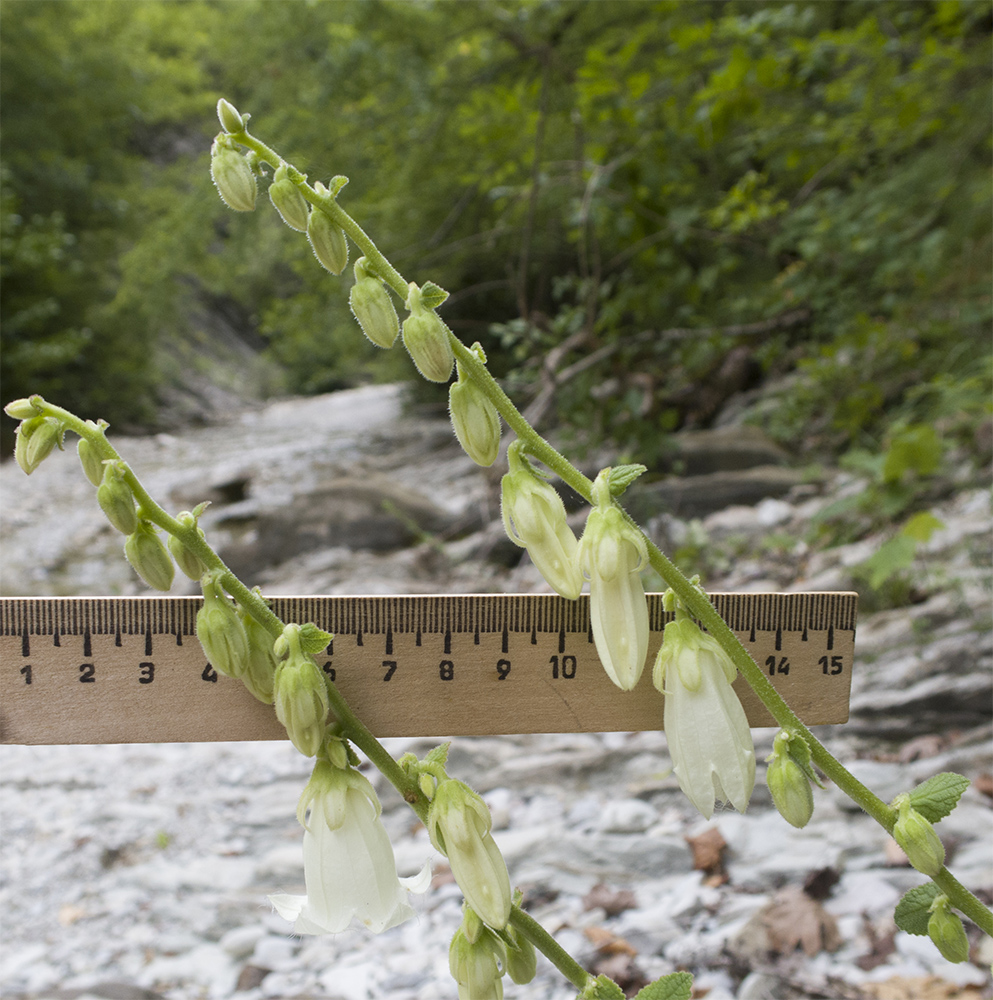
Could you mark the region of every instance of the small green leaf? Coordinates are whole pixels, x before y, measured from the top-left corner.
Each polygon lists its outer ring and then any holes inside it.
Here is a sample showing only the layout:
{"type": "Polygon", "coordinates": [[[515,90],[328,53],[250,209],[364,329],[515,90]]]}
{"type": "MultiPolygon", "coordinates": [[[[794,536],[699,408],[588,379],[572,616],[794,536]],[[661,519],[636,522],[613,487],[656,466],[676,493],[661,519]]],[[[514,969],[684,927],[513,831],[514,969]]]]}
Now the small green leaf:
{"type": "Polygon", "coordinates": [[[660,978],[642,989],[635,996],[635,1000],[690,1000],[693,986],[693,976],[687,972],[677,972],[660,978]]]}
{"type": "Polygon", "coordinates": [[[611,468],[607,478],[611,497],[620,497],[631,483],[647,470],[646,466],[639,464],[628,464],[611,468]]]}
{"type": "Polygon", "coordinates": [[[945,772],[934,776],[912,789],[909,794],[913,807],[931,823],[935,823],[951,813],[963,793],[969,784],[969,780],[964,776],[951,772],[945,772]]]}
{"type": "Polygon", "coordinates": [[[314,655],[323,651],[334,638],[332,634],[319,629],[312,623],[307,623],[300,627],[300,634],[301,646],[305,652],[314,655]]]}
{"type": "Polygon", "coordinates": [[[946,525],[930,512],[921,512],[911,517],[901,529],[901,534],[920,543],[925,543],[930,540],[933,533],[946,525]]]}
{"type": "Polygon", "coordinates": [[[422,286],[420,291],[421,303],[426,309],[436,309],[449,297],[449,293],[433,282],[429,281],[422,286]]]}
{"type": "Polygon", "coordinates": [[[443,769],[446,764],[449,751],[451,746],[450,742],[445,742],[430,750],[424,759],[426,763],[441,766],[443,769]]]}
{"type": "Polygon", "coordinates": [[[337,175],[328,182],[328,192],[331,198],[336,198],[339,193],[345,185],[349,182],[348,178],[342,175],[337,175]]]}
{"type": "Polygon", "coordinates": [[[929,908],[940,891],[937,885],[931,881],[911,889],[903,896],[895,908],[894,919],[899,928],[911,934],[920,936],[927,935],[930,915],[929,908]]]}
{"type": "Polygon", "coordinates": [[[625,992],[606,975],[601,975],[589,982],[578,995],[577,1000],[625,1000],[625,992]]]}
{"type": "Polygon", "coordinates": [[[874,554],[860,564],[859,568],[868,574],[870,587],[877,590],[891,577],[912,565],[916,554],[917,542],[909,536],[901,534],[884,543],[874,554]]]}

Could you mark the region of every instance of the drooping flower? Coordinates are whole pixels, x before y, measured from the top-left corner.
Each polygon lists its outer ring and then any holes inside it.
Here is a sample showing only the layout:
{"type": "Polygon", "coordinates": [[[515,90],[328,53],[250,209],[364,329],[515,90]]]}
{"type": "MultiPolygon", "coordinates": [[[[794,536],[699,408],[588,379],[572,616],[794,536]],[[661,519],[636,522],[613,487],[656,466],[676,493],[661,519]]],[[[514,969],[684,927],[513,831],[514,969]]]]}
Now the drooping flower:
{"type": "Polygon", "coordinates": [[[407,893],[425,891],[430,881],[430,868],[427,864],[417,876],[398,878],[392,845],[380,819],[381,806],[370,781],[352,767],[340,768],[320,759],[300,800],[297,815],[304,827],[303,849],[306,896],[279,894],[268,897],[279,915],[293,922],[297,934],[319,934],[343,932],[354,920],[378,934],[413,915],[407,893]]]}
{"type": "Polygon", "coordinates": [[[499,936],[481,923],[480,919],[471,908],[467,908],[462,923],[453,937],[449,952],[449,968],[457,984],[459,1000],[503,1000],[504,995],[502,977],[507,967],[507,945],[499,936]]]}
{"type": "Polygon", "coordinates": [[[737,669],[717,642],[705,633],[689,618],[678,618],[666,626],[663,641],[653,671],[653,685],[665,695],[664,726],[674,770],[682,790],[705,818],[710,818],[717,800],[728,801],[738,810],[744,812],[756,780],[754,747],[746,716],[737,695],[731,687],[737,669]]]}
{"type": "Polygon", "coordinates": [[[453,875],[468,904],[485,923],[497,930],[504,929],[509,918],[512,900],[508,870],[504,859],[491,835],[492,819],[488,808],[479,795],[461,781],[447,779],[440,782],[430,804],[427,820],[427,828],[433,845],[447,855],[453,875]]]}
{"type": "Polygon", "coordinates": [[[607,473],[601,473],[594,486],[594,496],[597,504],[590,513],[579,547],[579,565],[590,582],[590,618],[595,645],[603,667],[614,684],[623,690],[631,690],[641,677],[648,651],[649,625],[646,597],[640,574],[647,562],[647,551],[643,537],[626,521],[622,512],[610,499],[607,473]]]}
{"type": "Polygon", "coordinates": [[[509,470],[501,482],[501,512],[508,537],[516,544],[527,549],[532,561],[545,580],[560,596],[574,601],[581,593],[583,582],[577,556],[577,541],[567,522],[564,504],[555,489],[532,467],[525,454],[523,442],[514,441],[508,449],[509,470]]]}

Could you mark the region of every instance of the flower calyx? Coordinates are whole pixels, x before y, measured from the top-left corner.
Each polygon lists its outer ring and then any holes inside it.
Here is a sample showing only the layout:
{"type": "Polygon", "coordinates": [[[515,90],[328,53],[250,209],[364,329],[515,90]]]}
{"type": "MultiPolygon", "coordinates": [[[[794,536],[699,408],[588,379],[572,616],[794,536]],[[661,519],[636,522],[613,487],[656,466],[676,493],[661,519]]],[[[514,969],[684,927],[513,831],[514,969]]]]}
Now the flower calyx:
{"type": "Polygon", "coordinates": [[[160,538],[154,524],[144,519],[140,519],[134,532],[129,535],[125,543],[125,555],[128,561],[141,578],[153,589],[167,592],[171,589],[175,572],[175,566],[167,548],[160,538]]]}
{"type": "Polygon", "coordinates": [[[400,329],[399,320],[391,297],[384,283],[369,267],[367,258],[362,256],[354,264],[355,283],[350,291],[349,302],[351,310],[363,333],[372,343],[381,348],[388,349],[393,346],[400,329]]]}
{"type": "Polygon", "coordinates": [[[211,151],[211,176],[220,197],[229,208],[241,212],[254,212],[257,194],[257,184],[255,175],[245,155],[240,151],[235,143],[225,135],[219,135],[214,141],[211,151]]]}
{"type": "Polygon", "coordinates": [[[297,231],[306,233],[308,228],[309,214],[308,204],[296,183],[291,179],[286,163],[281,163],[274,172],[273,179],[269,187],[269,198],[286,225],[297,231]]]}
{"type": "Polygon", "coordinates": [[[766,776],[767,785],[776,807],[786,821],[796,828],[803,828],[811,817],[813,810],[812,782],[822,787],[811,766],[810,748],[801,735],[783,728],[775,737],[772,754],[766,759],[769,765],[766,776]]]}
{"type": "Polygon", "coordinates": [[[932,877],[938,874],[944,866],[945,848],[929,820],[914,808],[910,794],[902,793],[894,798],[890,806],[897,810],[897,817],[893,830],[893,836],[913,867],[924,874],[932,877]]]}
{"type": "Polygon", "coordinates": [[[220,673],[233,678],[241,678],[248,660],[248,639],[234,603],[225,594],[220,582],[222,574],[208,571],[200,580],[203,593],[203,605],[198,612],[196,620],[196,633],[211,666],[220,673]]]}

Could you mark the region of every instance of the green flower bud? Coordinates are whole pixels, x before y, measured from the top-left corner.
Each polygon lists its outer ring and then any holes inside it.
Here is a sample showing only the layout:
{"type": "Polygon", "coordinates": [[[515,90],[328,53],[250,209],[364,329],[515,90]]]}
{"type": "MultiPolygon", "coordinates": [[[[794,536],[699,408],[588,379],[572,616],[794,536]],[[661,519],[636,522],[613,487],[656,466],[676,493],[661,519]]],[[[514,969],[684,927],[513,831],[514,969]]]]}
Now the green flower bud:
{"type": "Polygon", "coordinates": [[[451,374],[454,358],[447,327],[433,310],[424,309],[420,301],[420,290],[411,282],[408,304],[411,313],[404,322],[402,330],[403,342],[420,373],[428,380],[436,382],[447,382],[451,374]]]}
{"type": "Polygon", "coordinates": [[[98,487],[102,484],[104,473],[104,463],[94,445],[87,438],[80,438],[77,447],[77,451],[84,473],[93,486],[98,487]]]}
{"type": "Polygon", "coordinates": [[[513,946],[507,948],[507,972],[514,983],[523,985],[532,981],[536,974],[536,953],[535,948],[531,941],[522,934],[517,933],[515,928],[508,926],[506,931],[513,942],[513,946]]]}
{"type": "Polygon", "coordinates": [[[486,924],[498,930],[506,926],[511,910],[511,890],[506,864],[491,834],[492,818],[484,801],[464,783],[453,779],[446,779],[439,784],[428,810],[427,825],[430,838],[435,847],[447,855],[454,876],[468,904],[486,924]]]}
{"type": "Polygon", "coordinates": [[[366,337],[376,346],[387,349],[392,347],[399,332],[399,322],[396,311],[389,293],[381,280],[366,269],[366,257],[361,257],[354,266],[356,281],[350,292],[349,299],[351,310],[366,337]]]}
{"type": "Polygon", "coordinates": [[[103,479],[97,490],[97,501],[110,522],[116,529],[127,535],[133,534],[139,525],[133,494],[128,484],[124,481],[125,465],[122,461],[104,463],[103,479]]]}
{"type": "Polygon", "coordinates": [[[498,456],[501,436],[500,417],[494,405],[477,385],[470,379],[465,378],[462,369],[458,366],[459,379],[450,387],[450,415],[454,431],[464,450],[476,464],[486,467],[492,466],[498,456]]]}
{"type": "Polygon", "coordinates": [[[348,246],[343,230],[333,222],[324,211],[316,208],[310,212],[306,229],[308,240],[316,257],[323,267],[336,276],[341,274],[347,264],[348,256],[348,246]]]}
{"type": "Polygon", "coordinates": [[[32,403],[30,398],[19,398],[8,403],[4,408],[4,412],[9,416],[15,419],[22,420],[30,419],[39,416],[39,411],[32,403]]]}
{"type": "Polygon", "coordinates": [[[532,561],[547,583],[561,596],[574,601],[582,591],[583,581],[578,559],[578,543],[567,523],[564,505],[556,490],[536,472],[526,458],[521,442],[515,440],[508,449],[509,472],[501,480],[501,511],[507,536],[516,544],[527,549],[532,561]]]}
{"type": "Polygon", "coordinates": [[[239,616],[244,628],[248,644],[248,655],[245,669],[241,676],[242,681],[255,698],[266,704],[272,704],[274,699],[274,680],[278,662],[273,649],[274,641],[272,635],[249,613],[243,608],[239,608],[239,616]]]}
{"type": "Polygon", "coordinates": [[[170,591],[174,576],[174,565],[169,553],[152,524],[142,519],[135,532],[127,537],[125,545],[125,555],[129,562],[142,579],[152,588],[162,591],[170,591]]]}
{"type": "Polygon", "coordinates": [[[217,112],[218,118],[223,129],[228,133],[236,133],[244,130],[245,123],[242,117],[235,107],[225,99],[221,98],[217,104],[217,112]]]}
{"type": "Polygon", "coordinates": [[[464,921],[451,940],[449,956],[449,965],[451,973],[457,984],[459,1000],[503,1000],[502,974],[506,959],[506,947],[497,935],[487,928],[481,927],[479,933],[471,940],[464,921]]]}
{"type": "Polygon", "coordinates": [[[307,202],[297,185],[289,178],[286,166],[282,165],[276,169],[269,191],[270,200],[284,221],[290,228],[302,232],[307,232],[309,210],[307,202]]]}
{"type": "Polygon", "coordinates": [[[966,961],[969,956],[969,943],[962,921],[958,915],[950,910],[947,894],[938,894],[929,908],[930,912],[927,928],[928,935],[946,960],[955,963],[966,961]]]}
{"type": "Polygon", "coordinates": [[[244,155],[225,143],[218,140],[213,145],[211,159],[211,175],[220,196],[226,205],[236,211],[247,212],[254,210],[257,191],[257,186],[255,176],[244,155]]]}
{"type": "Polygon", "coordinates": [[[944,865],[945,849],[932,824],[913,807],[909,795],[903,793],[895,798],[891,804],[899,813],[893,832],[894,838],[905,853],[911,865],[920,872],[931,877],[937,875],[944,865]]]}
{"type": "Polygon", "coordinates": [[[15,458],[18,464],[26,474],[30,475],[60,442],[63,431],[61,423],[55,418],[36,415],[22,421],[17,427],[15,441],[15,458]]]}
{"type": "Polygon", "coordinates": [[[233,603],[223,592],[214,574],[208,573],[201,580],[204,602],[197,615],[196,624],[197,636],[210,663],[218,672],[234,678],[241,677],[246,669],[249,656],[247,635],[233,603]]]}
{"type": "MultiPolygon", "coordinates": [[[[182,572],[191,579],[199,580],[208,569],[200,559],[176,536],[170,535],[167,543],[169,550],[182,572]]],[[[175,518],[185,526],[192,526],[197,524],[197,518],[189,511],[181,511],[175,518]]],[[[197,532],[201,538],[204,537],[204,531],[197,526],[197,532]]]]}
{"type": "MultiPolygon", "coordinates": [[[[785,747],[782,751],[776,750],[768,759],[769,765],[766,778],[768,787],[776,807],[785,820],[796,828],[803,828],[809,821],[813,811],[813,795],[809,779],[798,764],[790,756],[785,747]]],[[[777,746],[780,739],[777,735],[777,746]]]]}
{"type": "Polygon", "coordinates": [[[274,701],[277,718],[284,726],[290,739],[299,752],[309,757],[316,755],[323,741],[329,705],[327,690],[323,675],[313,658],[302,650],[299,625],[290,624],[286,627],[274,646],[277,657],[285,659],[277,668],[274,680],[274,701]]]}

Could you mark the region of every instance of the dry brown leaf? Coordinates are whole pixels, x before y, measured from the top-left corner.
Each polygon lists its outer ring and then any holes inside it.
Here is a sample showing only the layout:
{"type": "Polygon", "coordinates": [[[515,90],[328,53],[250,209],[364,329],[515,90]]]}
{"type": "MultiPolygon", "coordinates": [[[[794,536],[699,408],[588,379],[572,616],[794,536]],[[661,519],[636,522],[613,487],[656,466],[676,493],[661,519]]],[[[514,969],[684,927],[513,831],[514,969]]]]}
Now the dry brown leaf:
{"type": "Polygon", "coordinates": [[[807,956],[811,957],[822,950],[833,951],[840,946],[841,940],[835,919],[821,905],[795,886],[787,886],[778,893],[763,912],[762,921],[767,929],[772,950],[788,955],[800,944],[807,956]]]}
{"type": "Polygon", "coordinates": [[[983,992],[980,988],[971,986],[961,987],[935,976],[914,977],[895,976],[881,982],[863,984],[864,995],[875,1000],[982,1000],[983,992]]]}
{"type": "Polygon", "coordinates": [[[603,909],[608,916],[615,916],[629,909],[636,908],[637,904],[636,898],[633,892],[627,889],[615,890],[603,883],[597,883],[583,899],[584,910],[590,910],[598,907],[603,909]]]}
{"type": "Polygon", "coordinates": [[[723,867],[723,852],[727,844],[717,827],[712,827],[695,837],[689,837],[685,838],[693,853],[694,869],[710,873],[719,872],[723,867]]]}
{"type": "Polygon", "coordinates": [[[897,759],[904,764],[915,760],[929,758],[937,755],[946,746],[947,738],[937,734],[927,734],[912,739],[901,747],[897,759]]]}
{"type": "Polygon", "coordinates": [[[648,980],[630,955],[624,954],[617,954],[597,960],[590,971],[595,975],[606,975],[625,991],[626,995],[630,996],[648,984],[648,980]]]}
{"type": "Polygon", "coordinates": [[[993,775],[984,773],[976,776],[973,780],[974,787],[981,793],[989,797],[993,798],[993,775]]]}
{"type": "Polygon", "coordinates": [[[594,926],[584,929],[584,934],[600,954],[622,954],[633,956],[637,954],[637,950],[623,938],[616,935],[608,929],[598,926],[594,926]]]}

